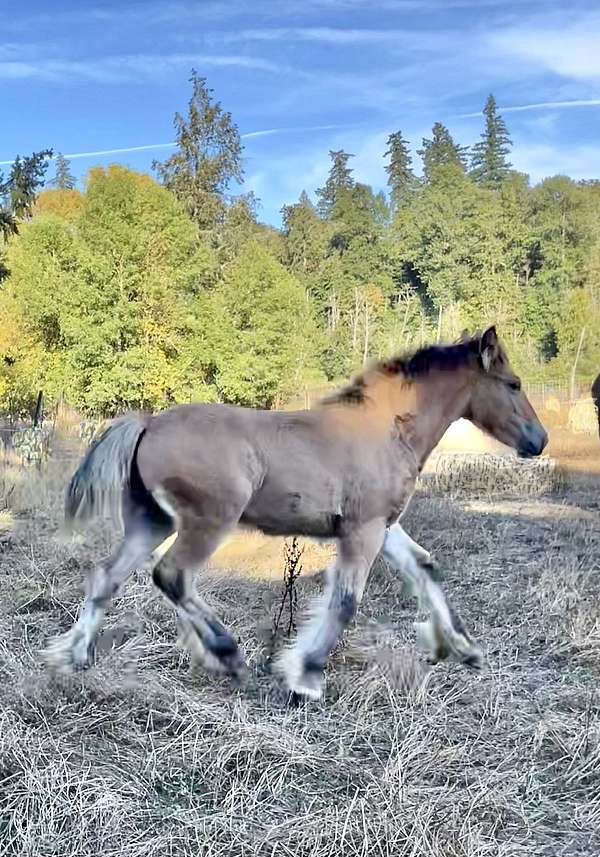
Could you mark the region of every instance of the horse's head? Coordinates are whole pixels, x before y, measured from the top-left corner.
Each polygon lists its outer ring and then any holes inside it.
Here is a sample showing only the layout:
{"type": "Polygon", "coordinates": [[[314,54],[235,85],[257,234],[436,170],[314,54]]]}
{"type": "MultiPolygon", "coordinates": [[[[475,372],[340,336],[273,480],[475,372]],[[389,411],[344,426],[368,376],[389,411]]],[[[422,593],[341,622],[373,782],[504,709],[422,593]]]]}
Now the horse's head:
{"type": "Polygon", "coordinates": [[[495,328],[491,326],[481,335],[471,339],[472,347],[477,350],[478,364],[477,376],[464,417],[498,440],[516,450],[521,457],[540,456],[548,441],[547,433],[522,389],[520,380],[511,367],[507,356],[498,339],[495,328]]]}

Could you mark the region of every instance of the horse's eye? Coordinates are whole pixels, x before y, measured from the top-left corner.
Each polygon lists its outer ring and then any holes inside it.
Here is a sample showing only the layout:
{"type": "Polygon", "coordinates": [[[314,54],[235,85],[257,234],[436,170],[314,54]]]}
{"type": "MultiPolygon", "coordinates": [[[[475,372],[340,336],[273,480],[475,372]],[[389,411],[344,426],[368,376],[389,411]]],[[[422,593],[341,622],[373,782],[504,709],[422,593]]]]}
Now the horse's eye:
{"type": "Polygon", "coordinates": [[[516,391],[520,391],[521,389],[521,382],[519,379],[515,379],[508,382],[508,385],[510,389],[516,391]]]}

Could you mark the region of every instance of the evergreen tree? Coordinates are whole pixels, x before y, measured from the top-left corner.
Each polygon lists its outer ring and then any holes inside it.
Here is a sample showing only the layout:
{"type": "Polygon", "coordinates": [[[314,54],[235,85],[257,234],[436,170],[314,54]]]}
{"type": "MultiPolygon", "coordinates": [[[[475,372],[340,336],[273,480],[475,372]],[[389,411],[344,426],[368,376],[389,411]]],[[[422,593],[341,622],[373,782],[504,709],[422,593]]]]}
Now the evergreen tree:
{"type": "Polygon", "coordinates": [[[432,128],[432,139],[424,138],[422,142],[422,148],[417,151],[423,162],[423,171],[425,179],[428,183],[434,181],[440,168],[450,166],[457,168],[463,173],[466,168],[466,157],[467,149],[455,143],[449,131],[442,123],[436,122],[432,128]]]}
{"type": "Polygon", "coordinates": [[[521,261],[523,248],[512,229],[507,230],[503,217],[503,201],[500,195],[476,186],[463,172],[453,175],[453,182],[435,181],[422,189],[404,222],[402,255],[405,263],[425,288],[427,300],[433,302],[435,318],[444,317],[444,335],[456,336],[461,328],[481,325],[491,310],[498,322],[506,327],[514,323],[521,309],[519,286],[517,275],[521,261]]]}
{"type": "Polygon", "coordinates": [[[388,185],[390,189],[390,198],[392,210],[396,211],[409,205],[417,184],[416,178],[412,170],[412,162],[407,141],[403,139],[401,132],[397,130],[388,137],[385,156],[389,161],[385,168],[388,175],[388,185]]]}
{"type": "Polygon", "coordinates": [[[8,181],[6,184],[9,210],[17,220],[27,219],[31,216],[38,189],[43,185],[43,180],[48,164],[48,160],[52,155],[52,149],[46,149],[26,157],[17,156],[11,168],[8,181]]]}
{"type": "Polygon", "coordinates": [[[70,171],[70,162],[61,152],[56,157],[56,168],[55,177],[48,184],[53,187],[62,190],[73,190],[76,186],[76,179],[70,171]]]}
{"type": "MultiPolygon", "coordinates": [[[[16,219],[8,208],[0,207],[0,234],[5,242],[11,235],[16,234],[18,231],[16,219]]],[[[6,186],[2,181],[0,175],[0,199],[2,199],[3,193],[6,186]]]]}
{"type": "MultiPolygon", "coordinates": [[[[43,179],[52,150],[47,149],[25,157],[17,156],[6,180],[0,172],[0,237],[5,244],[9,237],[17,234],[19,221],[31,216],[39,187],[43,184],[43,179]]],[[[0,282],[10,273],[0,255],[0,282]]]]}
{"type": "Polygon", "coordinates": [[[483,112],[485,117],[485,128],[481,135],[481,141],[473,146],[471,161],[471,175],[477,183],[483,186],[498,189],[510,172],[511,166],[507,159],[512,143],[504,120],[497,112],[497,104],[492,94],[488,96],[483,112]]]}
{"type": "Polygon", "coordinates": [[[329,153],[332,163],[327,180],[324,187],[317,189],[316,193],[318,198],[318,209],[319,213],[323,218],[328,219],[331,215],[339,195],[342,190],[346,190],[352,188],[354,184],[352,176],[352,170],[348,166],[349,159],[354,156],[342,150],[333,151],[332,149],[329,153]]]}
{"type": "Polygon", "coordinates": [[[259,228],[257,217],[259,202],[254,193],[250,191],[235,198],[227,208],[218,235],[218,247],[220,259],[224,263],[234,258],[247,241],[255,238],[259,228]]]}
{"type": "Polygon", "coordinates": [[[314,274],[325,256],[329,230],[319,217],[315,207],[304,190],[303,190],[297,203],[284,206],[282,210],[283,230],[285,244],[284,257],[285,264],[293,270],[304,275],[314,274]]]}
{"type": "Polygon", "coordinates": [[[384,229],[389,220],[389,208],[383,193],[374,194],[370,186],[360,183],[356,183],[350,188],[344,188],[339,191],[330,216],[333,232],[330,242],[332,248],[342,252],[347,248],[352,240],[360,236],[364,241],[373,243],[381,237],[384,229]]]}
{"type": "Polygon", "coordinates": [[[242,146],[238,129],[228,112],[224,112],[219,102],[214,101],[205,80],[193,70],[190,80],[192,87],[192,95],[189,101],[187,118],[176,112],[175,121],[177,151],[163,163],[155,161],[153,165],[166,187],[178,197],[193,220],[201,231],[213,229],[223,220],[225,209],[225,195],[232,181],[241,182],[243,177],[242,158],[242,146]]]}

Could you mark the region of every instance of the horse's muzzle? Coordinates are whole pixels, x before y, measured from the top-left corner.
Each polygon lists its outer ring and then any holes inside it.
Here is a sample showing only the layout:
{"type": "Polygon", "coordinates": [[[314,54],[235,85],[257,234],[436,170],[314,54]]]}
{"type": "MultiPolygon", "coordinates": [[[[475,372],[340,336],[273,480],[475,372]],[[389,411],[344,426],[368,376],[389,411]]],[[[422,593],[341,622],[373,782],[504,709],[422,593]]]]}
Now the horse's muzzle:
{"type": "Polygon", "coordinates": [[[526,423],[523,428],[518,448],[518,456],[525,458],[538,456],[542,453],[548,442],[548,434],[541,425],[533,423],[526,423]]]}

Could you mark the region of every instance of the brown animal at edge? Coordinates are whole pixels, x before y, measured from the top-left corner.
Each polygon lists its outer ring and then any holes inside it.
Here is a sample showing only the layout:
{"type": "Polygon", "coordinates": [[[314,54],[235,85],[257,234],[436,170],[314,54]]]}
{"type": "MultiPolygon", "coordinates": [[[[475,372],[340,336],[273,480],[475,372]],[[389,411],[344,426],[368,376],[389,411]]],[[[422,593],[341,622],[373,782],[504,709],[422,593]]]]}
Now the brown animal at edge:
{"type": "Polygon", "coordinates": [[[598,421],[599,431],[600,436],[600,373],[595,379],[592,385],[591,390],[591,394],[594,404],[596,411],[598,421]]]}
{"type": "Polygon", "coordinates": [[[94,514],[119,511],[125,535],[114,555],[90,574],[81,614],[72,629],[53,643],[44,654],[49,663],[59,669],[87,666],[107,604],[134,569],[151,559],[155,584],[174,607],[183,626],[186,646],[209,668],[239,677],[245,664],[234,637],[197,593],[192,580],[233,527],[252,526],[267,534],[306,536],[337,541],[337,558],[329,570],[325,590],[292,646],[284,649],[277,666],[291,692],[316,699],[321,695],[327,658],[357,612],[372,564],[379,553],[405,578],[429,618],[417,628],[433,662],[452,655],[468,665],[479,666],[483,657],[432,575],[429,552],[410,539],[398,522],[414,491],[416,479],[427,458],[453,420],[464,417],[525,456],[540,455],[548,440],[492,326],[482,335],[467,338],[455,345],[426,347],[409,356],[380,362],[312,410],[289,413],[207,404],[179,406],[153,416],[128,415],[113,422],[91,446],[72,479],[66,497],[66,520],[82,525],[94,514]]]}

